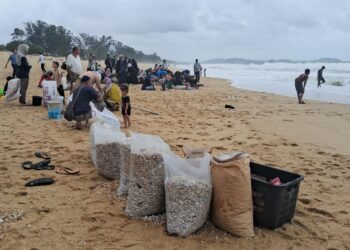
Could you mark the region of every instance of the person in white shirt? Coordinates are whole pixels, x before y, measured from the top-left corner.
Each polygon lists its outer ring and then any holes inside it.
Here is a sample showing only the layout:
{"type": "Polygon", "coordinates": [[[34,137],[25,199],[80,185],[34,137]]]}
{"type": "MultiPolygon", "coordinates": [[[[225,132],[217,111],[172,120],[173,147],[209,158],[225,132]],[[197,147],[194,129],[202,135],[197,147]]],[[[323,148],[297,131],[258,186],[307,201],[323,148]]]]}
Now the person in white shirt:
{"type": "Polygon", "coordinates": [[[70,89],[72,90],[74,84],[79,77],[83,72],[83,68],[80,59],[80,49],[77,47],[73,47],[72,52],[70,55],[69,54],[66,61],[67,71],[67,79],[70,83],[70,89]]]}
{"type": "Polygon", "coordinates": [[[38,63],[40,63],[43,74],[44,73],[46,72],[45,67],[45,58],[43,54],[44,53],[40,53],[38,61],[38,63]]]}

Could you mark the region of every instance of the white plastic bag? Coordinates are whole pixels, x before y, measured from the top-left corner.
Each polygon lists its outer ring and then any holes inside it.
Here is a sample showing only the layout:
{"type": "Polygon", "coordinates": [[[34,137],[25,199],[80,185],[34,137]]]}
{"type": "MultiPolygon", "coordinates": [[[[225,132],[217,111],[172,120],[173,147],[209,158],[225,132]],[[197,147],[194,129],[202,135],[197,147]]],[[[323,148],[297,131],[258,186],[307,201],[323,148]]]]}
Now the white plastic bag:
{"type": "Polygon", "coordinates": [[[57,82],[55,81],[50,81],[44,80],[42,85],[43,95],[43,102],[44,106],[47,106],[48,101],[55,100],[58,95],[57,86],[57,82]]]}
{"type": "Polygon", "coordinates": [[[165,208],[165,191],[164,186],[165,170],[164,166],[163,153],[170,152],[170,148],[159,136],[140,134],[135,134],[131,144],[131,154],[130,161],[128,195],[127,206],[125,212],[130,217],[140,217],[157,214],[163,212],[165,208]]]}
{"type": "Polygon", "coordinates": [[[102,123],[97,121],[98,122],[94,122],[90,132],[90,143],[91,141],[90,151],[92,160],[95,164],[98,174],[110,179],[119,179],[120,176],[121,152],[120,153],[121,144],[125,138],[125,134],[107,124],[102,123]]]}
{"type": "Polygon", "coordinates": [[[7,102],[9,102],[15,100],[19,97],[21,96],[20,91],[20,79],[13,79],[8,82],[8,88],[5,97],[4,101],[7,102]]]}
{"type": "Polygon", "coordinates": [[[111,125],[111,126],[119,129],[120,131],[120,122],[118,118],[114,115],[114,113],[109,110],[105,108],[102,112],[98,110],[92,102],[90,102],[90,106],[92,111],[92,117],[94,117],[104,123],[111,125]]]}
{"type": "Polygon", "coordinates": [[[202,158],[188,159],[184,159],[172,154],[168,154],[164,155],[164,160],[166,168],[165,191],[166,189],[166,210],[167,230],[169,234],[175,234],[183,237],[188,236],[196,231],[203,226],[207,219],[209,214],[211,199],[212,188],[210,170],[211,156],[206,152],[202,158]]]}

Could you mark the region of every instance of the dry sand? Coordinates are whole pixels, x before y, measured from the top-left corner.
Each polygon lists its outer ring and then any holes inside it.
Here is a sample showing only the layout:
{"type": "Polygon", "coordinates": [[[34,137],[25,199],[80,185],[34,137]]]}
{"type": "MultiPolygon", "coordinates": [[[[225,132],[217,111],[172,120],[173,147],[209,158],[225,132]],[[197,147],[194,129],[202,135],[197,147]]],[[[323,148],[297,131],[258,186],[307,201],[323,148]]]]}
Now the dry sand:
{"type": "MultiPolygon", "coordinates": [[[[301,185],[295,218],[292,223],[273,231],[255,227],[256,236],[252,239],[238,239],[208,224],[193,236],[184,239],[166,235],[165,226],[129,219],[124,215],[125,202],[115,197],[115,184],[97,175],[89,156],[89,130],[79,131],[73,130],[67,121],[48,121],[45,107],[22,107],[16,102],[0,105],[0,154],[0,217],[17,210],[18,220],[9,218],[0,223],[0,249],[233,249],[350,249],[350,162],[350,106],[309,101],[307,105],[296,105],[296,99],[232,88],[225,80],[207,78],[202,80],[206,86],[197,91],[140,92],[139,86],[131,88],[130,94],[133,106],[146,108],[161,113],[157,116],[133,110],[132,118],[134,131],[159,135],[179,154],[184,143],[194,146],[210,145],[216,149],[214,153],[241,150],[249,152],[253,160],[274,165],[304,175],[305,179],[301,185]],[[32,154],[37,150],[49,151],[56,166],[81,167],[80,176],[60,176],[51,171],[25,171],[20,166],[21,162],[28,160],[36,161],[32,154]],[[53,177],[57,182],[53,185],[44,187],[24,188],[25,182],[35,177],[53,177]],[[235,110],[224,109],[225,104],[235,105],[235,110]]],[[[40,73],[36,58],[32,58],[33,67],[28,96],[42,93],[36,86],[40,73]]],[[[0,65],[4,64],[8,54],[0,53],[0,65]]],[[[2,82],[10,70],[1,70],[0,77],[2,82]]]]}

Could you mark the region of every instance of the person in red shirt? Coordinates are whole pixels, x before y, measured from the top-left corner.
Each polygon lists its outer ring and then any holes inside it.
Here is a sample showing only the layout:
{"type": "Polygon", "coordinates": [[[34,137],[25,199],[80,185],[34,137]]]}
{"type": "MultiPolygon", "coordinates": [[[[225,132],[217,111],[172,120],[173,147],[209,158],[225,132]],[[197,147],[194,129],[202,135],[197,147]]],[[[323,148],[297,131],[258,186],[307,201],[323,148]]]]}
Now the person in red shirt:
{"type": "Polygon", "coordinates": [[[302,99],[304,94],[307,81],[310,74],[310,69],[306,69],[304,74],[302,74],[298,77],[295,80],[295,87],[297,92],[298,102],[300,104],[305,104],[305,103],[302,99]]]}

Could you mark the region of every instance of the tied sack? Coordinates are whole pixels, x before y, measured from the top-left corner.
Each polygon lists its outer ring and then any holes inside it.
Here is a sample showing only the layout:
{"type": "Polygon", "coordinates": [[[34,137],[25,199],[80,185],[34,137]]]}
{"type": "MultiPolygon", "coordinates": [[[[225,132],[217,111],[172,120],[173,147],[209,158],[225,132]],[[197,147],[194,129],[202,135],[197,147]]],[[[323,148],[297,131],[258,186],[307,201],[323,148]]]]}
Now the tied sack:
{"type": "Polygon", "coordinates": [[[58,95],[57,86],[57,82],[55,81],[48,81],[44,80],[42,85],[43,95],[43,103],[45,107],[46,107],[49,101],[56,99],[56,98],[58,95]]]}
{"type": "Polygon", "coordinates": [[[230,233],[239,237],[254,237],[253,220],[253,207],[251,183],[250,172],[250,160],[249,155],[241,152],[236,152],[229,155],[220,155],[212,160],[212,166],[211,171],[212,175],[213,189],[211,220],[214,225],[230,233]]]}
{"type": "Polygon", "coordinates": [[[192,148],[189,146],[185,145],[184,144],[183,149],[185,156],[185,158],[201,158],[205,156],[207,154],[211,154],[212,152],[212,148],[210,147],[192,148]]]}

